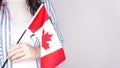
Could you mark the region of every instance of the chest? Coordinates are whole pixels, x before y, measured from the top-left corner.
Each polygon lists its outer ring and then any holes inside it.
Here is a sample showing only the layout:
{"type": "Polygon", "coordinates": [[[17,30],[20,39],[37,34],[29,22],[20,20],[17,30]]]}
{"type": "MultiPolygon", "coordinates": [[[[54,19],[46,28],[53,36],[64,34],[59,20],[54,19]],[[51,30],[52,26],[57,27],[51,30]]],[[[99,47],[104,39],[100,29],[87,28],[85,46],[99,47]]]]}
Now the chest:
{"type": "Polygon", "coordinates": [[[11,28],[12,29],[11,34],[13,43],[16,43],[19,38],[25,29],[29,26],[30,22],[30,21],[32,17],[27,6],[24,2],[16,3],[12,2],[8,2],[8,6],[10,14],[10,18],[11,24],[12,25],[11,28]]]}

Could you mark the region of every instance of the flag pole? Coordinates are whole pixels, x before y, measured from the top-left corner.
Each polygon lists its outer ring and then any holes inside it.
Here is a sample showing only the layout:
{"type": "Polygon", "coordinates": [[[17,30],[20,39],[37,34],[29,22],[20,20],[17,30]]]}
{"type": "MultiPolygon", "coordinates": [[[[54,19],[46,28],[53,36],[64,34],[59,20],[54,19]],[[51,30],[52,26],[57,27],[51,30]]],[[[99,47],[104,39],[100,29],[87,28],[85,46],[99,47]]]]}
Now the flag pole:
{"type": "MultiPolygon", "coordinates": [[[[16,44],[18,44],[26,32],[28,30],[25,30],[19,39],[16,44]]],[[[8,60],[7,58],[2,66],[2,68],[4,68],[6,64],[8,61],[8,60]]]]}

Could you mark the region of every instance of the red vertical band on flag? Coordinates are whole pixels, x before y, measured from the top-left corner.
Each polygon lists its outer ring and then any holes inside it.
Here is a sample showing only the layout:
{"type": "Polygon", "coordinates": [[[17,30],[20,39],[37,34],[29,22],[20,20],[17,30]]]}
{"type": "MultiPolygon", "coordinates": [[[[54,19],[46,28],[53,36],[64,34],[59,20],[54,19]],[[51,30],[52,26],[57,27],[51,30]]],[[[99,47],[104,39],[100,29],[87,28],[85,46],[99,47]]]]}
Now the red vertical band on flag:
{"type": "Polygon", "coordinates": [[[34,33],[35,32],[40,28],[42,27],[42,26],[45,22],[45,21],[49,19],[49,17],[44,6],[43,5],[33,20],[28,28],[29,29],[34,33]]]}
{"type": "Polygon", "coordinates": [[[41,58],[41,67],[44,68],[54,68],[58,65],[63,61],[65,60],[65,56],[64,53],[63,48],[60,48],[60,49],[45,56],[41,58]]]}

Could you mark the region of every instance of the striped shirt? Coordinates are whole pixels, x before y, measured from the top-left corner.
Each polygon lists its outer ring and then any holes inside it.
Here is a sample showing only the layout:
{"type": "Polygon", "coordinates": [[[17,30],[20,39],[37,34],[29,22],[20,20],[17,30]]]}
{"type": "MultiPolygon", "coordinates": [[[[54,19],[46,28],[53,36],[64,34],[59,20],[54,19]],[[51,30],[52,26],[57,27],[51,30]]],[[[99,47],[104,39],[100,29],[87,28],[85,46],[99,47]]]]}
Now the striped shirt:
{"type": "MultiPolygon", "coordinates": [[[[0,18],[0,65],[1,67],[6,59],[5,57],[7,56],[7,53],[9,49],[9,45],[11,45],[11,23],[10,14],[9,10],[7,6],[2,6],[1,8],[0,15],[1,13],[0,18]]],[[[62,45],[63,45],[63,39],[61,34],[58,28],[56,18],[53,7],[50,0],[42,0],[42,3],[43,1],[47,10],[48,14],[49,15],[55,30],[56,30],[57,34],[58,34],[58,37],[62,45]]],[[[5,67],[6,68],[14,68],[12,66],[12,62],[10,61],[9,60],[5,67]]],[[[37,61],[36,59],[37,67],[38,68],[40,68],[39,58],[37,61]]],[[[36,39],[35,44],[35,47],[39,47],[37,46],[36,45],[39,45],[38,39],[36,39]]]]}

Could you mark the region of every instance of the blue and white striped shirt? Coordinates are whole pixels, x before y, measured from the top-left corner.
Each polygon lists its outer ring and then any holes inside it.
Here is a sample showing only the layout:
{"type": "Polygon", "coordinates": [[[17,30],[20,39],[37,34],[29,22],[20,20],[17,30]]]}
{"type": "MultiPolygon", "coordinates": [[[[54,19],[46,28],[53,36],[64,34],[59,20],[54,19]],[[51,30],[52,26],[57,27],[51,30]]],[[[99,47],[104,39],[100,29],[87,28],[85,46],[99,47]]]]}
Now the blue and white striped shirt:
{"type": "MultiPolygon", "coordinates": [[[[7,56],[7,53],[9,49],[9,45],[11,45],[11,26],[10,13],[8,8],[6,7],[8,6],[2,6],[1,8],[0,15],[1,13],[0,18],[0,65],[1,67],[6,59],[5,57],[7,56]]],[[[51,20],[55,30],[56,30],[56,31],[58,35],[58,37],[62,45],[63,45],[63,39],[61,34],[57,25],[57,22],[54,10],[50,0],[42,0],[40,1],[44,2],[46,8],[51,20]]],[[[6,65],[5,68],[12,68],[12,64],[10,60],[6,65]]],[[[37,61],[38,65],[38,68],[41,67],[39,65],[39,61],[37,61]]],[[[37,43],[37,45],[40,43],[35,42],[36,45],[37,43]]]]}

